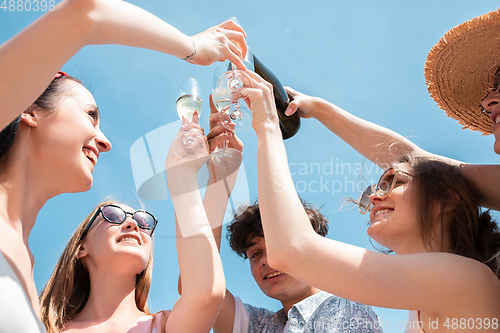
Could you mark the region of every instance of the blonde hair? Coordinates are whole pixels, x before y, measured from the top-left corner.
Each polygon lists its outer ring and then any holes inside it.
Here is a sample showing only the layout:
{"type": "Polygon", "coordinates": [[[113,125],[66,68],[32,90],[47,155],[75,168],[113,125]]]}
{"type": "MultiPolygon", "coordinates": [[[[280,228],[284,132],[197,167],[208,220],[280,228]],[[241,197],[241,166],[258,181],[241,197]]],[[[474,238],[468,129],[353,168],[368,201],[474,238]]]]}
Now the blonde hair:
{"type": "MultiPolygon", "coordinates": [[[[77,257],[80,249],[81,237],[91,219],[99,208],[107,204],[116,204],[116,201],[104,201],[99,204],[83,221],[77,228],[71,237],[67,245],[58,261],[54,270],[47,284],[41,293],[39,298],[41,307],[41,318],[46,328],[48,333],[57,333],[64,329],[65,325],[73,319],[84,307],[88,299],[90,292],[90,279],[88,271],[77,257]]],[[[148,309],[147,302],[152,277],[153,259],[151,248],[148,264],[145,269],[136,276],[135,298],[136,304],[138,309],[148,315],[150,314],[148,309]]]]}

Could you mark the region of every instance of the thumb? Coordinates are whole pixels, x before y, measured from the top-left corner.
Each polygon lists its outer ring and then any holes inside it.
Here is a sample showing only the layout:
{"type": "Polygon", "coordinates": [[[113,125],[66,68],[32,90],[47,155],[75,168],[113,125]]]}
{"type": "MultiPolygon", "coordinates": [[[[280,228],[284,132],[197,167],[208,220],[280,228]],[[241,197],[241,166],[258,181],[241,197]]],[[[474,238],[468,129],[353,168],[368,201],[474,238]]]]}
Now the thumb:
{"type": "Polygon", "coordinates": [[[291,102],[290,102],[286,110],[285,111],[285,115],[290,116],[294,114],[297,110],[299,107],[299,103],[295,100],[291,102]]]}

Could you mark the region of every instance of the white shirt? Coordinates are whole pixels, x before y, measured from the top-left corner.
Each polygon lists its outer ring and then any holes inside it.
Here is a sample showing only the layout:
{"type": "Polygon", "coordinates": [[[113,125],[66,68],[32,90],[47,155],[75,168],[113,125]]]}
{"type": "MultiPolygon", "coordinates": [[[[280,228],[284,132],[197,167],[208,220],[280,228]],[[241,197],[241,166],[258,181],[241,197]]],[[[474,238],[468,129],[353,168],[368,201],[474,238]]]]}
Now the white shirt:
{"type": "Polygon", "coordinates": [[[19,280],[11,267],[6,260],[3,254],[0,251],[0,333],[46,333],[44,325],[36,315],[32,307],[29,299],[19,280]]]}

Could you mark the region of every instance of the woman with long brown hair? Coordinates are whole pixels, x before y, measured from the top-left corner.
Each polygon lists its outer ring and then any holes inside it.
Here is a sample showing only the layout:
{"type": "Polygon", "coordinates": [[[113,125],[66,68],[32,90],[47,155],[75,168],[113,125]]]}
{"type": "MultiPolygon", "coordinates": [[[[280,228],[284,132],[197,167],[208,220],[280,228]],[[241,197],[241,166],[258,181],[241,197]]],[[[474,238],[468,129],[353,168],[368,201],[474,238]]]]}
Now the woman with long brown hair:
{"type": "MultiPolygon", "coordinates": [[[[167,157],[166,168],[167,179],[176,215],[177,251],[180,275],[181,294],[171,311],[161,311],[155,314],[150,314],[147,303],[152,274],[152,236],[158,220],[150,213],[143,210],[134,210],[128,206],[114,201],[103,202],[81,223],[72,236],[40,297],[43,321],[48,332],[119,332],[156,333],[169,332],[198,333],[209,332],[214,323],[224,297],[225,283],[222,265],[211,229],[197,186],[196,173],[208,160],[208,152],[201,158],[189,161],[180,159],[171,149],[167,157]]],[[[180,131],[202,131],[195,123],[189,123],[180,131]]]]}
{"type": "Polygon", "coordinates": [[[243,66],[242,59],[246,47],[243,29],[231,21],[224,22],[197,35],[189,37],[152,14],[124,1],[108,0],[67,0],[60,3],[11,39],[0,45],[0,98],[0,128],[4,129],[0,136],[0,211],[0,277],[0,307],[4,309],[0,321],[0,329],[9,332],[44,332],[44,327],[40,320],[38,297],[33,277],[34,258],[28,245],[28,240],[40,210],[49,199],[61,193],[88,191],[92,185],[93,179],[92,174],[100,153],[109,151],[112,145],[100,130],[99,110],[92,94],[77,81],[63,73],[55,74],[67,61],[83,47],[90,44],[117,44],[151,49],[175,56],[195,64],[208,65],[216,61],[228,59],[243,66]],[[237,41],[243,50],[239,50],[230,40],[237,41]]]}
{"type": "Polygon", "coordinates": [[[497,223],[487,213],[480,210],[482,196],[474,185],[462,172],[462,168],[445,162],[421,157],[401,158],[386,169],[377,184],[367,188],[359,201],[361,212],[371,212],[368,234],[380,244],[394,251],[396,255],[375,252],[319,236],[313,230],[295,189],[291,175],[275,109],[272,87],[256,75],[252,75],[256,83],[249,98],[254,115],[253,124],[259,142],[258,153],[260,210],[267,247],[267,258],[269,265],[321,290],[367,305],[410,310],[410,320],[406,327],[408,332],[498,332],[500,307],[500,234],[497,223]]]}

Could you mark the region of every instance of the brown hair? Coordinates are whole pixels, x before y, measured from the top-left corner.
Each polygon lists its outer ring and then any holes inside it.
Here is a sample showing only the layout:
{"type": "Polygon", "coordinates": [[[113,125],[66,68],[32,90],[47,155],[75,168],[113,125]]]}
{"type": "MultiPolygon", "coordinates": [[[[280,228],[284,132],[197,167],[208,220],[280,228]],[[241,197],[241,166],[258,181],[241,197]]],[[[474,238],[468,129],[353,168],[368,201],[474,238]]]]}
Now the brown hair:
{"type": "MultiPolygon", "coordinates": [[[[66,93],[67,89],[65,82],[69,80],[83,85],[81,81],[74,77],[70,76],[60,76],[55,78],[54,78],[46,89],[30,107],[24,112],[29,113],[36,109],[40,109],[50,111],[52,111],[56,109],[60,101],[62,96],[66,93]]],[[[15,119],[0,132],[0,159],[5,156],[14,142],[20,125],[21,116],[19,116],[15,119]]]]}
{"type": "MultiPolygon", "coordinates": [[[[253,238],[256,237],[264,237],[259,207],[257,201],[252,205],[248,206],[240,213],[235,214],[232,222],[227,227],[227,235],[231,248],[242,258],[247,259],[247,251],[253,238]]],[[[328,232],[328,220],[312,205],[301,200],[303,206],[309,218],[315,232],[322,236],[326,236],[328,232]]]]}
{"type": "MultiPolygon", "coordinates": [[[[92,217],[101,206],[108,204],[116,204],[116,201],[104,201],[97,206],[83,221],[77,228],[71,237],[67,245],[58,261],[54,270],[47,284],[39,296],[41,307],[41,317],[48,333],[57,333],[64,329],[64,326],[76,316],[84,307],[88,299],[90,292],[90,278],[87,270],[77,257],[80,247],[80,243],[81,237],[92,217]]],[[[147,300],[151,283],[153,262],[152,251],[151,251],[148,263],[144,271],[136,275],[136,280],[135,297],[137,308],[149,315],[150,313],[147,306],[147,300]]]]}
{"type": "MultiPolygon", "coordinates": [[[[477,189],[462,173],[459,166],[449,164],[441,161],[424,158],[404,156],[399,162],[407,163],[411,166],[415,191],[415,198],[418,198],[417,205],[417,219],[419,223],[424,244],[431,250],[435,250],[433,244],[443,244],[445,235],[449,237],[452,253],[477,260],[487,265],[500,279],[500,235],[498,224],[492,218],[488,211],[482,211],[480,204],[481,198],[477,189]],[[437,221],[434,217],[436,209],[439,209],[441,218],[437,221]],[[441,239],[436,239],[436,226],[441,232],[441,239]]],[[[442,247],[436,251],[443,251],[442,247]]]]}

